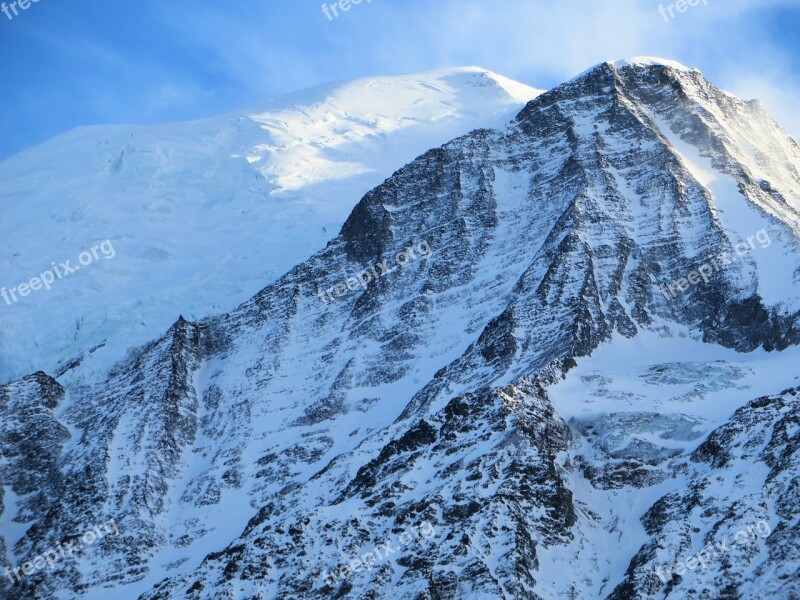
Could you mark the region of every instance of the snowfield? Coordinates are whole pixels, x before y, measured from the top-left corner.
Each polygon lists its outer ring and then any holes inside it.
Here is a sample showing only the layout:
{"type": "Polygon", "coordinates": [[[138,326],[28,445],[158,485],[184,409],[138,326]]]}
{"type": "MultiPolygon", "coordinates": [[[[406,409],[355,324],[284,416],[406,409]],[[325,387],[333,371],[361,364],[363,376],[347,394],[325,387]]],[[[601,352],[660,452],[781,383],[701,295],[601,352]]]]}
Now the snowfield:
{"type": "Polygon", "coordinates": [[[93,366],[84,365],[83,379],[96,376],[118,359],[103,345],[111,338],[133,345],[143,344],[164,331],[181,314],[192,319],[232,309],[333,239],[358,199],[415,156],[475,128],[492,127],[506,122],[540,91],[474,66],[392,77],[379,77],[324,85],[271,100],[237,113],[198,121],[154,126],[97,126],[78,129],[0,163],[0,199],[5,207],[0,229],[0,286],[12,288],[51,268],[51,262],[73,258],[102,240],[111,239],[118,256],[13,304],[0,301],[0,383],[40,369],[53,373],[78,360],[91,360],[93,366]]]}
{"type": "MultiPolygon", "coordinates": [[[[559,600],[563,598],[763,598],[797,600],[800,538],[800,372],[800,243],[800,146],[758,107],[718,90],[698,72],[662,59],[606,62],[537,97],[496,128],[481,128],[425,151],[384,179],[387,155],[399,160],[412,145],[405,133],[495,119],[525,95],[507,80],[471,68],[391,80],[391,94],[372,80],[318,89],[242,115],[158,129],[158,140],[129,142],[132,131],[120,128],[109,148],[90,135],[95,177],[63,175],[67,191],[104,189],[119,205],[79,203],[83,211],[55,213],[68,226],[49,230],[57,246],[66,239],[85,245],[90,223],[111,227],[117,256],[87,273],[99,286],[92,294],[65,281],[49,298],[73,298],[55,311],[98,309],[78,318],[68,341],[55,333],[54,352],[87,353],[58,372],[37,372],[0,386],[0,568],[26,562],[77,531],[113,518],[121,533],[85,550],[79,561],[0,589],[12,600],[42,598],[236,599],[559,600]],[[700,263],[734,249],[762,229],[771,242],[668,299],[660,286],[690,275],[700,263]],[[429,251],[326,302],[318,294],[423,240],[429,251]],[[770,531],[667,583],[661,573],[759,523],[770,531]],[[342,567],[422,525],[433,534],[350,573],[342,567]],[[132,347],[157,321],[172,316],[169,327],[142,346],[132,347]],[[468,118],[459,96],[486,109],[468,118]],[[232,299],[278,276],[238,306],[232,299]],[[104,288],[120,305],[101,312],[104,288]],[[210,309],[225,311],[198,319],[190,312],[210,309]]],[[[26,341],[22,356],[41,363],[51,352],[26,341]]],[[[6,177],[19,190],[46,170],[6,177]]],[[[45,341],[54,320],[32,325],[45,341]]],[[[18,158],[43,158],[49,145],[18,158]]],[[[45,238],[30,247],[51,249],[45,238]]]]}

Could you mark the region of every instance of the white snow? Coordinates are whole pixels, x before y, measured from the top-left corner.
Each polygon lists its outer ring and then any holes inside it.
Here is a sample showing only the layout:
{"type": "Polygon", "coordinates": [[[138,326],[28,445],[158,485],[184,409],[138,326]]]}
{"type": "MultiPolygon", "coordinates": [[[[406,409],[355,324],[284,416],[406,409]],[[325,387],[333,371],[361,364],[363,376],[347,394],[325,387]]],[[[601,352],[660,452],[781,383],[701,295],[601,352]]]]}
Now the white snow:
{"type": "MultiPolygon", "coordinates": [[[[102,259],[46,290],[39,290],[9,305],[0,298],[0,383],[41,369],[54,374],[57,366],[116,335],[128,346],[142,344],[161,334],[181,313],[189,320],[232,309],[334,238],[350,211],[364,194],[423,152],[476,128],[502,125],[540,91],[476,67],[466,67],[391,77],[378,77],[321,86],[279,98],[237,113],[193,122],[154,126],[83,127],[0,163],[0,191],[5,217],[0,225],[0,287],[15,288],[66,259],[75,263],[79,254],[105,239],[111,239],[117,254],[111,261],[102,259]]],[[[93,352],[91,369],[83,365],[83,378],[92,377],[120,358],[105,347],[93,352]]]]}
{"type": "Polygon", "coordinates": [[[630,66],[665,66],[682,71],[688,71],[697,70],[688,67],[676,61],[668,59],[653,57],[640,56],[631,58],[613,61],[609,61],[618,69],[630,66]]]}
{"type": "Polygon", "coordinates": [[[631,57],[631,58],[615,60],[607,60],[601,63],[596,64],[569,80],[572,81],[579,79],[588,73],[603,65],[610,65],[616,69],[620,69],[631,66],[658,66],[658,65],[670,67],[677,70],[687,72],[695,70],[685,66],[678,62],[673,60],[654,57],[631,57]]]}

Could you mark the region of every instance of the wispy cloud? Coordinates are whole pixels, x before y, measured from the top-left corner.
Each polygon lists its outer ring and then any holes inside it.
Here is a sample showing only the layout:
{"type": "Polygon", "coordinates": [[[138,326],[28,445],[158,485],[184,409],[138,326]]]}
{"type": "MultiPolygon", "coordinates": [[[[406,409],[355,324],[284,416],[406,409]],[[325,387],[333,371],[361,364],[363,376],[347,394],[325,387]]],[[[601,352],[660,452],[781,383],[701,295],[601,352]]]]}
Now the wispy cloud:
{"type": "Polygon", "coordinates": [[[317,9],[299,8],[290,14],[265,8],[252,10],[248,19],[220,5],[200,7],[173,2],[160,16],[188,40],[198,44],[250,93],[268,89],[288,90],[323,81],[374,74],[406,72],[446,66],[476,64],[542,88],[554,85],[601,61],[640,55],[666,56],[697,67],[718,85],[748,97],[760,97],[789,130],[800,133],[800,129],[790,116],[798,113],[795,75],[785,56],[798,53],[797,46],[782,47],[768,26],[754,27],[754,17],[771,10],[797,10],[796,2],[788,0],[709,0],[667,22],[659,12],[660,2],[628,0],[588,3],[583,0],[548,1],[486,0],[410,0],[402,5],[378,2],[330,23],[317,9]],[[762,67],[764,60],[772,66],[767,74],[762,67]]]}
{"type": "Polygon", "coordinates": [[[604,60],[646,55],[667,57],[701,69],[715,84],[749,99],[758,97],[790,132],[800,137],[800,82],[797,78],[800,42],[795,33],[800,21],[798,0],[708,0],[666,22],[659,12],[659,4],[670,5],[675,0],[609,0],[601,3],[582,0],[405,0],[401,3],[377,0],[330,22],[315,2],[263,2],[252,0],[224,4],[213,0],[142,0],[135,6],[93,3],[89,0],[73,0],[70,10],[56,3],[42,4],[36,12],[0,31],[0,52],[14,52],[14,61],[0,61],[0,102],[7,108],[0,116],[0,139],[18,147],[49,131],[51,135],[80,124],[99,122],[149,122],[201,117],[255,104],[269,97],[329,81],[463,65],[478,65],[540,88],[551,87],[604,60]],[[42,90],[55,91],[62,100],[42,119],[42,90]]]}

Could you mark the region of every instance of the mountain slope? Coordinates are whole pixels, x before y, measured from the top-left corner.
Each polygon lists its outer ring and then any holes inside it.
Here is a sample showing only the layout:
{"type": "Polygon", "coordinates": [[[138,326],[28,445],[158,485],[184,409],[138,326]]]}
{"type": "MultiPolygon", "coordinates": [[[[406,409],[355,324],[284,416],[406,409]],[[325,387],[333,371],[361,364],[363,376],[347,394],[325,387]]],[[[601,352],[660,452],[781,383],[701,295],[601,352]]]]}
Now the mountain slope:
{"type": "MultiPolygon", "coordinates": [[[[462,598],[715,597],[767,592],[774,598],[796,598],[797,532],[787,507],[796,493],[798,313],[798,145],[754,105],[720,92],[693,70],[652,60],[604,63],[532,101],[502,130],[478,130],[427,152],[364,196],[328,246],[229,313],[192,323],[180,318],[162,338],[120,360],[106,380],[94,386],[66,385],[56,418],[69,429],[56,479],[45,465],[36,469],[44,486],[49,527],[33,527],[6,540],[17,564],[82,528],[114,518],[121,534],[85,551],[79,563],[32,575],[8,591],[10,597],[41,596],[176,598],[462,598]],[[752,518],[767,521],[770,536],[753,540],[735,569],[729,554],[694,576],[661,581],[654,567],[683,561],[708,542],[753,525],[752,518]],[[691,276],[715,258],[722,265],[704,278],[691,276]]],[[[2,391],[16,403],[34,402],[30,388],[15,383],[2,391]]]]}
{"type": "Polygon", "coordinates": [[[10,295],[0,302],[3,314],[0,336],[0,382],[37,370],[57,373],[84,359],[79,379],[91,380],[117,358],[103,343],[144,344],[161,333],[181,313],[191,317],[230,309],[324,245],[335,233],[360,197],[418,154],[467,131],[504,122],[540,92],[483,69],[468,67],[331,84],[285,96],[234,114],[194,122],[152,126],[103,126],[82,128],[0,163],[0,195],[7,207],[0,231],[4,252],[0,264],[5,288],[14,288],[67,260],[83,270],[25,297],[10,295]],[[79,255],[108,238],[112,244],[85,266],[77,264],[79,255]]]}

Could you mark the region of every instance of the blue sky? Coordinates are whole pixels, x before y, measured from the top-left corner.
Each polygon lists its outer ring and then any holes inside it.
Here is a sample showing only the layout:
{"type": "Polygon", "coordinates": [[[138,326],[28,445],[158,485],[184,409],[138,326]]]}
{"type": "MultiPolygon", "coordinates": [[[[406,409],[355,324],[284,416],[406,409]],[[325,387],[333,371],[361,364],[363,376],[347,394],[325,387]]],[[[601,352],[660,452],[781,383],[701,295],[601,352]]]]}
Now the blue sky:
{"type": "Polygon", "coordinates": [[[713,83],[747,98],[758,97],[792,134],[800,135],[800,0],[703,0],[667,21],[659,14],[658,5],[668,6],[675,1],[627,0],[379,0],[365,1],[330,21],[323,13],[320,0],[41,0],[11,19],[0,13],[0,160],[80,125],[107,123],[154,123],[204,117],[246,106],[273,96],[325,82],[381,74],[396,74],[457,65],[477,65],[541,88],[549,88],[603,60],[642,55],[664,56],[700,68],[713,83]]]}

